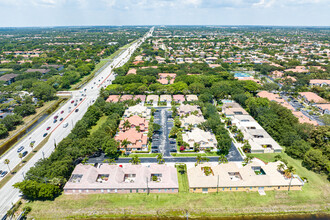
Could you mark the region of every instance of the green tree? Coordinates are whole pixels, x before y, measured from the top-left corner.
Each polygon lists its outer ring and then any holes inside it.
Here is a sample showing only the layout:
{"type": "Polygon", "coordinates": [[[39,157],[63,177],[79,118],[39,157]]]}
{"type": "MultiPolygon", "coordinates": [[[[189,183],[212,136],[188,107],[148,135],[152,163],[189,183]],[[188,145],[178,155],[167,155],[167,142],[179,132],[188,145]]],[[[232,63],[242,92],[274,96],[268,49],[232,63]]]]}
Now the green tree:
{"type": "Polygon", "coordinates": [[[18,155],[22,162],[23,154],[22,153],[18,153],[20,154],[18,155]]]}
{"type": "Polygon", "coordinates": [[[105,138],[102,144],[102,149],[105,153],[108,156],[113,157],[117,155],[118,153],[119,143],[115,140],[112,138],[109,137],[105,138]]]}
{"type": "Polygon", "coordinates": [[[128,161],[134,165],[137,165],[141,163],[141,161],[137,155],[133,155],[132,159],[128,161]]]}
{"type": "Polygon", "coordinates": [[[45,82],[38,82],[34,83],[32,88],[31,89],[33,93],[34,96],[39,99],[46,101],[54,99],[56,91],[54,88],[45,82]]]}
{"type": "Polygon", "coordinates": [[[228,160],[225,155],[221,154],[219,157],[218,162],[219,164],[224,163],[228,163],[228,160]]]}
{"type": "Polygon", "coordinates": [[[127,152],[127,148],[129,144],[130,146],[131,142],[126,139],[125,139],[121,142],[121,146],[125,149],[125,152],[127,152]]]}
{"type": "Polygon", "coordinates": [[[124,131],[125,130],[129,130],[127,129],[131,128],[131,123],[127,120],[125,120],[123,124],[124,131]]]}
{"type": "Polygon", "coordinates": [[[5,163],[7,165],[10,172],[11,172],[11,170],[9,166],[10,162],[10,160],[9,159],[5,159],[4,161],[4,165],[5,163]]]}
{"type": "Polygon", "coordinates": [[[165,159],[164,161],[162,154],[158,154],[157,156],[157,160],[158,164],[164,164],[165,163],[165,159]]]}
{"type": "Polygon", "coordinates": [[[23,117],[34,114],[36,113],[35,106],[31,104],[23,104],[19,106],[16,106],[14,109],[14,111],[15,113],[22,116],[23,117]]]}
{"type": "Polygon", "coordinates": [[[4,124],[0,124],[0,138],[3,138],[7,136],[8,135],[8,131],[5,125],[4,124]]]}

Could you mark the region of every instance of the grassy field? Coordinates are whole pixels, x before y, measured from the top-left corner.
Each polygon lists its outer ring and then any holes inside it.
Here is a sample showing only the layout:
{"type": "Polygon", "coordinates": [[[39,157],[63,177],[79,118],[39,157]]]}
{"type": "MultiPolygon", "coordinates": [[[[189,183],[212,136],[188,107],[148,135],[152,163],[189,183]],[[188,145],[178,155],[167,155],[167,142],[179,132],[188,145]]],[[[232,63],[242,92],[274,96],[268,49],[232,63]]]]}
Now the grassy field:
{"type": "Polygon", "coordinates": [[[101,117],[95,126],[91,126],[93,127],[89,130],[90,134],[94,133],[96,131],[100,128],[101,125],[102,127],[103,122],[104,124],[107,119],[107,115],[106,117],[105,115],[101,117]]]}
{"type": "MultiPolygon", "coordinates": [[[[282,157],[288,160],[288,163],[296,168],[297,172],[300,176],[307,177],[308,181],[304,186],[302,191],[267,191],[265,196],[261,196],[256,192],[222,192],[211,194],[201,194],[187,193],[188,189],[186,175],[178,174],[180,193],[172,195],[168,194],[109,194],[87,195],[61,195],[53,201],[36,201],[26,204],[32,208],[32,210],[28,217],[37,219],[50,218],[71,218],[100,217],[151,216],[183,216],[187,210],[190,216],[194,217],[203,216],[231,216],[252,214],[310,213],[321,212],[329,214],[330,200],[330,185],[325,176],[309,171],[301,166],[301,161],[293,159],[282,152],[282,157]]],[[[272,161],[276,154],[254,155],[265,161],[272,161]]]]}

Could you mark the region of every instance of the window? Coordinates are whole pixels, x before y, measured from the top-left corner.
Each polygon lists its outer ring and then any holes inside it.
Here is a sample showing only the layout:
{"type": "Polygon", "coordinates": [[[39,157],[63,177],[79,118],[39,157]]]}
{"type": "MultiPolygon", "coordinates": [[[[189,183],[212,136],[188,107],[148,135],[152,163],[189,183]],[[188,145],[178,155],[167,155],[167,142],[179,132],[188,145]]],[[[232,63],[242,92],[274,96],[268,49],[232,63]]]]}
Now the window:
{"type": "Polygon", "coordinates": [[[231,190],[232,190],[231,186],[230,189],[231,190]]]}
{"type": "Polygon", "coordinates": [[[222,188],[223,192],[225,189],[226,188],[222,188]]]}
{"type": "Polygon", "coordinates": [[[161,192],[161,189],[158,189],[158,192],[161,192]]]}
{"type": "Polygon", "coordinates": [[[203,188],[202,191],[204,193],[208,193],[208,188],[203,188]]]}
{"type": "Polygon", "coordinates": [[[101,193],[104,193],[104,189],[101,189],[101,193]]]}
{"type": "Polygon", "coordinates": [[[165,192],[167,192],[167,189],[164,189],[165,192]]]}
{"type": "Polygon", "coordinates": [[[107,189],[107,192],[110,193],[112,191],[109,189],[107,189]]]}
{"type": "Polygon", "coordinates": [[[130,189],[130,193],[132,193],[132,189],[130,189]]]}
{"type": "Polygon", "coordinates": [[[136,193],[140,192],[138,191],[140,190],[136,189],[136,193]]]}
{"type": "Polygon", "coordinates": [[[172,192],[174,192],[174,189],[172,189],[172,192]]]}
{"type": "Polygon", "coordinates": [[[238,189],[238,187],[236,187],[236,192],[238,189]]]}
{"type": "Polygon", "coordinates": [[[81,191],[83,190],[79,189],[79,193],[83,192],[81,191]]]}
{"type": "Polygon", "coordinates": [[[117,193],[117,189],[115,189],[115,193],[117,193]]]}
{"type": "Polygon", "coordinates": [[[278,186],[278,189],[280,189],[280,186],[278,186]]]}
{"type": "Polygon", "coordinates": [[[249,188],[252,189],[252,187],[249,188]]]}

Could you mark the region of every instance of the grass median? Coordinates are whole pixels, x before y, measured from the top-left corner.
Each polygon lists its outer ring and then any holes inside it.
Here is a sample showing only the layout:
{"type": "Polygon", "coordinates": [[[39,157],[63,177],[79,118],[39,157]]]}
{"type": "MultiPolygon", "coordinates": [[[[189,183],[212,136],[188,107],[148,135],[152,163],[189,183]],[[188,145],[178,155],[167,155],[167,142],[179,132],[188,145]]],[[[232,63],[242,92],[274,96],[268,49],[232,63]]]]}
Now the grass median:
{"type": "MultiPolygon", "coordinates": [[[[40,142],[28,155],[14,168],[0,181],[0,188],[2,188],[17,172],[33,157],[48,141],[50,136],[48,135],[45,139],[40,142]]],[[[10,167],[10,164],[9,165],[10,167]]]]}

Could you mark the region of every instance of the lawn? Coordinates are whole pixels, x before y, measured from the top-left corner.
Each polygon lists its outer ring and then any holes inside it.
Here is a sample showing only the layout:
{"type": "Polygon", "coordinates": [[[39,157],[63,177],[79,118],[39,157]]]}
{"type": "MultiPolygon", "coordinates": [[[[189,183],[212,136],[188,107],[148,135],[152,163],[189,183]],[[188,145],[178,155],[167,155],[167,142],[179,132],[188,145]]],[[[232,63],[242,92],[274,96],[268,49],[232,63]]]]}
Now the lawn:
{"type": "Polygon", "coordinates": [[[90,134],[92,134],[99,129],[102,125],[102,124],[106,122],[107,118],[108,117],[104,115],[104,116],[101,117],[95,126],[91,126],[93,127],[89,130],[90,134]]]}
{"type": "MultiPolygon", "coordinates": [[[[282,157],[288,160],[288,163],[296,168],[298,175],[308,178],[308,182],[304,186],[302,191],[267,191],[265,196],[261,196],[256,192],[222,192],[211,194],[201,194],[187,193],[188,189],[188,181],[185,174],[178,174],[178,178],[180,193],[176,194],[109,194],[87,195],[61,195],[53,201],[36,201],[26,204],[32,208],[29,218],[43,219],[46,218],[75,218],[100,217],[151,216],[184,216],[187,209],[189,216],[195,217],[202,216],[229,216],[253,214],[261,213],[265,214],[284,213],[310,213],[321,212],[329,214],[330,194],[330,185],[326,177],[308,170],[301,166],[301,161],[290,158],[285,153],[281,153],[282,157]]],[[[259,154],[254,156],[259,157],[265,161],[272,161],[276,154],[259,154]]]]}

